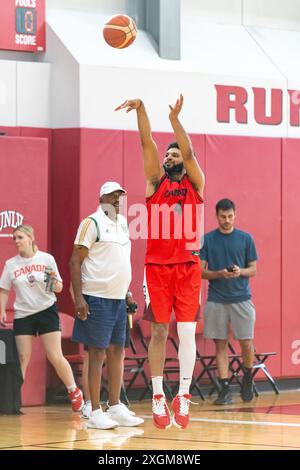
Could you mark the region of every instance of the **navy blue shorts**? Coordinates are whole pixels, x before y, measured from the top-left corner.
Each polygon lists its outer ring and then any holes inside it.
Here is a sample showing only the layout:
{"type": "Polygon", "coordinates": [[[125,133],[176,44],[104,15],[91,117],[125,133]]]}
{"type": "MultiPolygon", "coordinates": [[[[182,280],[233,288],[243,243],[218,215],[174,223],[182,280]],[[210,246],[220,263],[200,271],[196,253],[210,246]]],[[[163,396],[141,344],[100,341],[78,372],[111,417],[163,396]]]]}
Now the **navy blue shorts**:
{"type": "Polygon", "coordinates": [[[75,320],[72,339],[77,342],[82,343],[88,346],[103,349],[107,349],[110,344],[118,345],[124,348],[126,336],[126,326],[127,316],[125,300],[115,299],[108,299],[87,295],[83,295],[89,307],[89,313],[87,320],[83,321],[76,317],[75,320]]]}

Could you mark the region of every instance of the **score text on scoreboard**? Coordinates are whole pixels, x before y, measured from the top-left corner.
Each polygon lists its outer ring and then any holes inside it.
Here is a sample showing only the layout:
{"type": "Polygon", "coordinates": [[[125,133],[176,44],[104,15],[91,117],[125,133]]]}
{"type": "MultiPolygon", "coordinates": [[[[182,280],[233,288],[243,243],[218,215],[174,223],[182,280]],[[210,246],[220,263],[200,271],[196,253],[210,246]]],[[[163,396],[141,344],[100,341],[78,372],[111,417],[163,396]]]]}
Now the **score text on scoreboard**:
{"type": "Polygon", "coordinates": [[[0,32],[0,50],[10,50],[32,52],[45,51],[45,0],[0,0],[0,17],[1,21],[0,32]]]}

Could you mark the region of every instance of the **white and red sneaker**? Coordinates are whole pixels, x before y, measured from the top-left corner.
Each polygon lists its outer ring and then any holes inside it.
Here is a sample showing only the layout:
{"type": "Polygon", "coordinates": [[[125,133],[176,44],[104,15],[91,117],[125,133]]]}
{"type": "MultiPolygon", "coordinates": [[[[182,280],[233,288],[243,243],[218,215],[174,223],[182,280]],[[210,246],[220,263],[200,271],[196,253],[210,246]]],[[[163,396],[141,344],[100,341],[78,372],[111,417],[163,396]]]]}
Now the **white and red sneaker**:
{"type": "Polygon", "coordinates": [[[74,391],[70,392],[68,392],[68,396],[71,402],[71,406],[73,411],[76,412],[78,412],[82,410],[84,403],[83,395],[81,391],[77,386],[76,389],[74,391]]]}
{"type": "Polygon", "coordinates": [[[172,424],[172,423],[169,410],[166,401],[166,399],[164,395],[154,395],[152,399],[152,410],[153,420],[156,427],[161,429],[165,429],[169,428],[172,424]]]}
{"type": "Polygon", "coordinates": [[[173,399],[172,404],[172,409],[174,413],[173,420],[173,424],[177,427],[184,429],[188,426],[189,422],[189,406],[191,402],[190,397],[191,399],[191,394],[185,394],[181,396],[179,395],[178,395],[173,399]]]}

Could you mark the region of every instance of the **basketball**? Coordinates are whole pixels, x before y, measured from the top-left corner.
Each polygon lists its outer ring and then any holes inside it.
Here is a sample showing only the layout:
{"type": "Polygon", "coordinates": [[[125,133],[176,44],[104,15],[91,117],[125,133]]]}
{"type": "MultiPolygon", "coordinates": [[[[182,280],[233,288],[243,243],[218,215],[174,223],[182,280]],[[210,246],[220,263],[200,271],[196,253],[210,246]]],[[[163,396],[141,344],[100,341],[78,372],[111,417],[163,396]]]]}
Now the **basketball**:
{"type": "Polygon", "coordinates": [[[134,41],[136,37],[137,33],[137,29],[135,23],[133,19],[126,15],[117,15],[110,18],[105,24],[103,31],[103,36],[108,45],[114,48],[121,49],[126,48],[131,45],[134,41]]]}

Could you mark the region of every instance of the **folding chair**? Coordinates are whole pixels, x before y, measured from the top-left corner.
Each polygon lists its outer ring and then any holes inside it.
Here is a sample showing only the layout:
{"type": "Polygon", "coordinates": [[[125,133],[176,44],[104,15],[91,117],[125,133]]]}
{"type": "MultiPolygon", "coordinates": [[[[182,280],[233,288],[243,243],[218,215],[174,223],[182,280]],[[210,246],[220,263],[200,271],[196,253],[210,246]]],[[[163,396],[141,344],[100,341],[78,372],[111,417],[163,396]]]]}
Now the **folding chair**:
{"type": "Polygon", "coordinates": [[[214,390],[219,391],[220,387],[217,377],[216,373],[217,369],[215,355],[203,355],[200,351],[199,347],[199,343],[203,338],[204,320],[197,321],[196,336],[196,362],[200,363],[201,370],[197,377],[193,379],[191,391],[196,388],[202,400],[206,400],[205,399],[200,386],[200,382],[206,375],[213,387],[210,392],[209,395],[213,393],[214,390]]]}
{"type": "MultiPolygon", "coordinates": [[[[109,392],[107,376],[107,370],[106,372],[107,365],[105,361],[102,368],[101,384],[100,397],[100,402],[104,404],[107,402],[109,396],[109,392]]],[[[124,402],[128,406],[129,402],[125,388],[124,384],[121,385],[120,398],[121,402],[124,402]]]]}
{"type": "Polygon", "coordinates": [[[140,375],[142,378],[144,383],[144,387],[140,396],[139,400],[142,400],[146,395],[148,391],[152,395],[152,390],[148,379],[144,369],[144,363],[148,360],[148,356],[144,354],[138,354],[137,349],[134,342],[131,337],[129,347],[126,349],[126,353],[124,361],[124,380],[125,388],[123,389],[123,393],[125,392],[127,403],[128,404],[128,400],[127,395],[130,390],[140,375]]]}
{"type": "MultiPolygon", "coordinates": [[[[196,354],[196,362],[200,363],[201,369],[200,373],[194,381],[194,384],[197,384],[199,386],[200,381],[206,376],[210,382],[212,386],[209,392],[209,397],[215,392],[219,393],[221,389],[218,377],[216,358],[215,354],[213,355],[204,355],[200,352],[199,343],[203,338],[204,321],[203,320],[197,323],[196,338],[196,343],[197,347],[196,354]]],[[[228,356],[229,362],[229,370],[231,370],[233,366],[232,365],[236,358],[237,354],[231,354],[228,356]]]]}
{"type": "MultiPolygon", "coordinates": [[[[252,371],[252,377],[254,388],[254,392],[257,397],[258,393],[254,380],[254,378],[260,369],[264,373],[273,390],[277,394],[279,394],[279,390],[275,381],[267,368],[265,363],[268,358],[277,354],[276,352],[266,352],[258,353],[255,349],[254,355],[254,359],[252,371]]],[[[244,370],[242,360],[242,355],[236,353],[234,348],[232,344],[228,341],[228,346],[230,351],[233,355],[233,359],[234,360],[230,361],[229,368],[232,374],[229,380],[230,383],[235,379],[241,387],[242,383],[239,373],[244,370]]]]}
{"type": "MultiPolygon", "coordinates": [[[[166,356],[164,368],[163,372],[164,376],[163,382],[166,390],[170,398],[173,399],[175,390],[178,386],[179,364],[176,347],[172,339],[168,335],[167,344],[170,344],[173,350],[175,347],[176,356],[166,356]],[[176,379],[170,379],[175,373],[176,379]]],[[[150,322],[142,319],[138,319],[136,323],[138,333],[139,333],[141,343],[148,357],[148,347],[151,337],[151,331],[150,322]]]]}
{"type": "MultiPolygon", "coordinates": [[[[176,341],[177,333],[176,322],[174,321],[169,324],[169,334],[167,340],[167,345],[169,344],[171,348],[175,355],[167,355],[165,360],[164,371],[163,369],[164,379],[164,385],[167,392],[171,399],[173,399],[175,395],[175,391],[178,389],[179,381],[179,374],[180,372],[178,356],[178,342],[176,341]],[[175,378],[171,378],[175,376],[175,378]]],[[[144,320],[139,320],[137,323],[137,327],[140,334],[141,342],[146,352],[148,352],[148,345],[150,341],[151,335],[150,323],[144,320]]],[[[198,391],[200,396],[204,401],[204,397],[200,388],[195,382],[196,381],[192,380],[191,389],[195,387],[198,391]]]]}
{"type": "MultiPolygon", "coordinates": [[[[173,345],[178,355],[179,345],[179,340],[177,330],[177,324],[175,321],[171,321],[169,327],[169,340],[173,345]]],[[[205,400],[204,396],[200,387],[195,378],[193,376],[190,389],[191,391],[195,388],[203,401],[205,400]]],[[[198,335],[202,332],[203,328],[203,326],[201,322],[197,322],[196,331],[196,341],[197,339],[197,335],[198,335]]],[[[197,360],[198,354],[197,347],[196,348],[196,362],[197,360]]]]}

